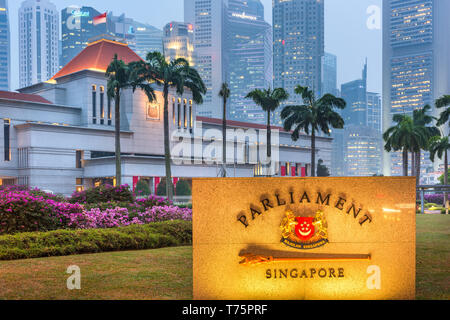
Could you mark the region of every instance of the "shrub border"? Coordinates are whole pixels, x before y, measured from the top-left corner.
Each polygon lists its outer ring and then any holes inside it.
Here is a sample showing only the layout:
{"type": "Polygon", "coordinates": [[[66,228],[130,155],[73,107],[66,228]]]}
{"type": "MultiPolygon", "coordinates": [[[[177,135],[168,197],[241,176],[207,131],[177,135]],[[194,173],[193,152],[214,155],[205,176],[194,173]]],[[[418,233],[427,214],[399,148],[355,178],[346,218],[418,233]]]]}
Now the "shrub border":
{"type": "Polygon", "coordinates": [[[4,235],[0,236],[0,260],[12,260],[56,256],[64,256],[78,254],[107,252],[114,251],[152,249],[175,246],[188,245],[192,245],[192,222],[176,220],[178,221],[169,221],[159,222],[143,225],[134,225],[122,227],[106,229],[70,230],[59,230],[44,232],[36,232],[20,233],[12,235],[4,235]]]}

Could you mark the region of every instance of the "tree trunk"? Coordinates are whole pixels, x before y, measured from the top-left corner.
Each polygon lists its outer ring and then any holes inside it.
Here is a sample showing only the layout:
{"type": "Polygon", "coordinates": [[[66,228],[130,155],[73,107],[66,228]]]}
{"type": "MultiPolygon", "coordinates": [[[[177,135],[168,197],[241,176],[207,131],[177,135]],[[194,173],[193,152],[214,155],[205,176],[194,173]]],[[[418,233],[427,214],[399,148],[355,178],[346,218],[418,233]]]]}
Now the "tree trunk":
{"type": "Polygon", "coordinates": [[[120,110],[120,90],[116,90],[115,99],[115,152],[116,180],[116,186],[120,186],[122,184],[121,169],[121,148],[120,133],[121,129],[120,110]]]}
{"type": "Polygon", "coordinates": [[[415,157],[415,161],[416,177],[416,185],[420,185],[421,169],[421,150],[420,150],[416,153],[415,157]]]}
{"type": "MultiPolygon", "coordinates": [[[[448,185],[448,152],[446,149],[444,157],[444,185],[448,185]]],[[[449,214],[449,204],[448,193],[446,192],[444,192],[444,200],[446,212],[446,214],[449,214]]]]}
{"type": "Polygon", "coordinates": [[[403,150],[403,156],[402,154],[403,160],[403,176],[408,176],[408,151],[406,147],[403,150]]]}
{"type": "Polygon", "coordinates": [[[311,177],[315,177],[316,175],[316,167],[315,162],[316,164],[315,155],[316,150],[315,135],[315,130],[316,129],[312,128],[311,135],[311,177]]]}
{"type": "Polygon", "coordinates": [[[168,103],[168,93],[169,89],[166,83],[163,90],[164,100],[164,140],[165,158],[166,180],[166,195],[171,202],[173,199],[173,187],[171,171],[171,160],[170,143],[169,126],[168,103]]]}
{"type": "Polygon", "coordinates": [[[271,127],[270,122],[271,124],[270,117],[270,111],[269,109],[267,116],[267,156],[270,161],[271,155],[271,127]]]}
{"type": "Polygon", "coordinates": [[[225,177],[226,177],[226,159],[227,161],[226,154],[227,141],[226,138],[226,126],[227,122],[226,109],[227,100],[224,96],[223,101],[223,116],[222,131],[223,137],[223,151],[222,176],[225,177]]]}
{"type": "Polygon", "coordinates": [[[416,169],[415,164],[416,166],[415,158],[416,154],[415,152],[411,152],[411,176],[416,176],[416,169]]]}

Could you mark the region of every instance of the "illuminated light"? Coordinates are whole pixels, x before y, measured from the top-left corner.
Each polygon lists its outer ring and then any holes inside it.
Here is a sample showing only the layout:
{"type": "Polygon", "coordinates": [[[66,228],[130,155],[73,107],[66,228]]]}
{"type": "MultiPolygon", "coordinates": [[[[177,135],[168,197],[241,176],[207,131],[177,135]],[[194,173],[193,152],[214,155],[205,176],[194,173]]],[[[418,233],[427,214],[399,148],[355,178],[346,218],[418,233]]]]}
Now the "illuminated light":
{"type": "Polygon", "coordinates": [[[401,213],[402,211],[397,209],[385,208],[383,208],[383,212],[392,213],[401,213]]]}

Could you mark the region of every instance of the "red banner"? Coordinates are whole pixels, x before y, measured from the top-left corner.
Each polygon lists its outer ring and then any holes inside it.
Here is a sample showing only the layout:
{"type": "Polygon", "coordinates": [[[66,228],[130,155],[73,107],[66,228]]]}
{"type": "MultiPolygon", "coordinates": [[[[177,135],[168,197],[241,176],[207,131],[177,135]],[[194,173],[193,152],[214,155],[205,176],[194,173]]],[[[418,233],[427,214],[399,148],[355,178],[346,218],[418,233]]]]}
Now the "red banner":
{"type": "Polygon", "coordinates": [[[133,193],[136,189],[136,186],[139,180],[139,177],[137,176],[133,176],[133,193]]]}
{"type": "Polygon", "coordinates": [[[161,178],[159,177],[155,177],[154,180],[154,191],[155,195],[157,192],[157,188],[160,182],[161,182],[161,178]]]}

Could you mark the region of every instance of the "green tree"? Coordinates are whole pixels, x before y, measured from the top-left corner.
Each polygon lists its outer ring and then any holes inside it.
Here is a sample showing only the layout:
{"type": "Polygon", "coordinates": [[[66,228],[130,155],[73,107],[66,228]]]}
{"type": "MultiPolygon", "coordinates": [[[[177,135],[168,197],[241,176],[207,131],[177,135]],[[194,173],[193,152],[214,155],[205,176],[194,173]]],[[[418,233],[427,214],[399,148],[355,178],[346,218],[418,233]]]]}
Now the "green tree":
{"type": "Polygon", "coordinates": [[[297,105],[287,106],[282,110],[281,117],[284,122],[283,126],[286,131],[291,131],[293,127],[292,140],[297,141],[300,136],[300,130],[309,135],[311,131],[311,175],[315,177],[316,171],[315,165],[316,149],[316,134],[322,132],[329,136],[330,134],[330,127],[341,129],[344,127],[344,121],[338,112],[333,110],[334,108],[343,109],[347,106],[344,99],[338,98],[331,94],[327,94],[316,100],[314,92],[307,87],[297,86],[295,89],[295,93],[302,96],[304,105],[297,105]]]}
{"type": "Polygon", "coordinates": [[[149,100],[152,101],[155,99],[155,94],[153,88],[146,83],[138,80],[134,71],[134,63],[127,64],[123,61],[118,59],[117,53],[115,54],[113,59],[107,69],[106,76],[108,78],[107,87],[107,95],[115,100],[115,151],[116,181],[116,185],[120,186],[122,184],[121,163],[121,146],[120,142],[121,120],[121,97],[122,91],[129,88],[133,88],[133,93],[138,88],[142,89],[146,94],[149,100]]]}
{"type": "Polygon", "coordinates": [[[413,176],[416,176],[416,185],[418,185],[420,181],[421,169],[421,150],[428,150],[429,146],[429,142],[431,138],[435,136],[440,135],[439,129],[436,127],[431,125],[435,118],[428,114],[431,110],[431,106],[426,105],[422,108],[414,110],[413,115],[413,123],[417,130],[420,130],[424,136],[424,139],[417,139],[415,144],[413,144],[411,149],[412,155],[412,162],[411,171],[413,176]]]}
{"type": "MultiPolygon", "coordinates": [[[[156,194],[156,195],[160,196],[164,196],[167,197],[167,186],[168,184],[166,183],[167,179],[166,178],[162,178],[160,182],[157,187],[156,194]]],[[[174,187],[173,183],[170,183],[171,189],[172,194],[174,194],[174,187]]]]}
{"type": "Polygon", "coordinates": [[[137,183],[135,189],[135,194],[138,196],[147,196],[151,194],[148,182],[146,180],[140,179],[137,183]]]}
{"type": "Polygon", "coordinates": [[[438,109],[447,107],[440,115],[440,117],[437,123],[438,126],[442,126],[448,122],[449,122],[450,114],[450,95],[445,95],[440,98],[436,100],[435,105],[438,109]]]}
{"type": "Polygon", "coordinates": [[[188,181],[184,180],[185,179],[181,179],[177,182],[176,187],[176,192],[177,196],[189,196],[192,194],[190,186],[188,181]]]}
{"type": "Polygon", "coordinates": [[[166,193],[171,201],[173,198],[173,189],[171,169],[171,158],[169,134],[169,89],[175,89],[177,94],[182,95],[187,87],[192,95],[192,100],[197,104],[203,104],[203,95],[206,94],[206,87],[197,70],[191,67],[186,59],[182,58],[167,62],[164,56],[159,52],[149,52],[145,60],[135,64],[138,83],[145,81],[152,84],[156,84],[158,87],[162,87],[164,103],[164,144],[166,179],[168,182],[166,185],[166,193]]]}
{"type": "MultiPolygon", "coordinates": [[[[448,178],[449,174],[448,167],[448,152],[450,149],[450,142],[448,136],[444,137],[436,136],[431,139],[430,144],[430,159],[434,162],[436,154],[440,160],[441,159],[444,158],[444,170],[443,181],[444,185],[448,185],[448,178]]],[[[446,214],[448,214],[449,202],[448,195],[446,191],[444,194],[444,201],[446,210],[446,214]]]]}
{"type": "Polygon", "coordinates": [[[222,177],[226,177],[226,140],[227,118],[227,102],[230,96],[230,91],[229,87],[227,83],[223,83],[221,89],[218,96],[222,97],[223,101],[223,112],[222,125],[223,145],[222,158],[223,156],[222,163],[222,177]]]}
{"type": "Polygon", "coordinates": [[[320,177],[326,177],[330,176],[329,169],[323,164],[323,160],[321,159],[318,160],[317,171],[317,176],[320,177]]]}
{"type": "Polygon", "coordinates": [[[396,151],[402,151],[403,172],[403,176],[408,176],[408,151],[417,152],[423,146],[427,145],[429,137],[429,132],[427,128],[423,126],[415,124],[413,119],[411,116],[404,114],[397,114],[393,116],[393,120],[396,124],[388,129],[383,135],[383,138],[385,142],[385,149],[387,152],[396,151]]]}
{"type": "Polygon", "coordinates": [[[246,97],[252,99],[256,105],[260,106],[267,114],[267,156],[270,160],[271,156],[271,113],[275,111],[279,107],[281,103],[287,100],[289,96],[287,92],[282,88],[277,88],[273,90],[270,88],[266,89],[256,89],[248,93],[246,97]]]}

